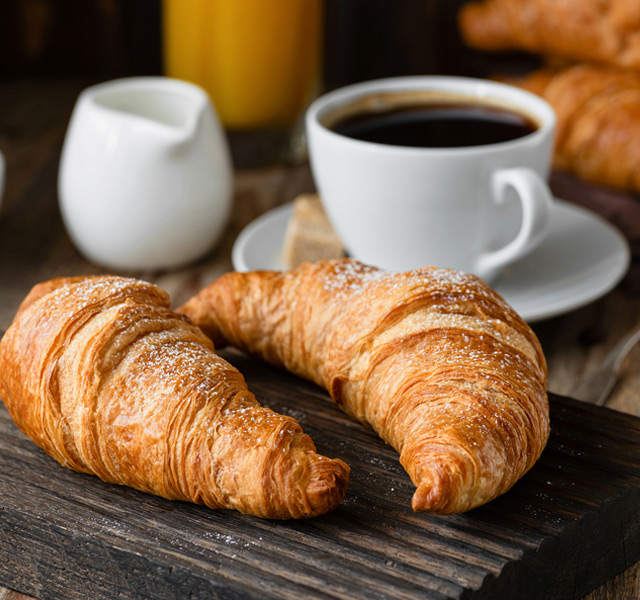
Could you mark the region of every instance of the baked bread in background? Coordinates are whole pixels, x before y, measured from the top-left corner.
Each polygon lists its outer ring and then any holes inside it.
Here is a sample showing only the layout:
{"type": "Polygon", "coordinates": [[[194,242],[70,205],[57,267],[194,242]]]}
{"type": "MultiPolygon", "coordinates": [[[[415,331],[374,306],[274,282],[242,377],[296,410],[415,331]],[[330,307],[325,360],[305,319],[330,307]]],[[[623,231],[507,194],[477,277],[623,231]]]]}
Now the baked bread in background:
{"type": "Polygon", "coordinates": [[[487,51],[522,50],[537,54],[545,59],[547,67],[521,77],[495,78],[529,90],[547,100],[555,110],[558,119],[554,166],[570,172],[587,181],[630,191],[640,191],[640,35],[640,2],[624,0],[477,0],[464,5],[457,16],[463,38],[470,47],[487,51]]]}
{"type": "Polygon", "coordinates": [[[595,64],[580,64],[560,69],[543,69],[519,78],[502,78],[501,80],[526,89],[540,96],[549,102],[556,112],[557,126],[554,165],[591,182],[633,191],[640,192],[640,73],[595,64]]]}
{"type": "Polygon", "coordinates": [[[466,43],[476,49],[489,51],[522,50],[545,56],[563,57],[574,62],[583,61],[596,62],[640,70],[640,3],[636,0],[480,0],[464,5],[459,13],[459,25],[462,36],[466,43]]]}

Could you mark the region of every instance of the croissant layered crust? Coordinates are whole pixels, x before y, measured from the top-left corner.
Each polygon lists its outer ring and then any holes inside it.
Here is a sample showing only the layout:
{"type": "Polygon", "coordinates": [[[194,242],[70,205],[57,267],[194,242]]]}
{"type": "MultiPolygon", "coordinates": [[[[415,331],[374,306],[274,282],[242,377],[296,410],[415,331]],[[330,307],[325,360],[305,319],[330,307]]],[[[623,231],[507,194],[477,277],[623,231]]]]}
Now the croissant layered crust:
{"type": "Polygon", "coordinates": [[[340,460],[331,460],[316,453],[314,444],[295,420],[262,407],[248,388],[240,372],[214,353],[213,342],[183,316],[169,310],[169,296],[154,285],[131,279],[107,276],[59,279],[36,286],[22,304],[13,323],[0,343],[0,394],[16,425],[46,452],[66,467],[173,500],[184,500],[269,518],[299,518],[322,514],[334,508],[345,495],[349,468],[340,460]]]}
{"type": "Polygon", "coordinates": [[[507,491],[536,462],[548,439],[549,429],[545,358],[532,329],[494,292],[475,276],[430,267],[406,273],[388,273],[349,259],[305,264],[288,272],[226,273],[179,309],[201,327],[218,344],[232,344],[326,388],[335,402],[354,418],[370,426],[400,453],[400,461],[417,487],[412,504],[415,511],[455,513],[472,509],[507,491]]]}

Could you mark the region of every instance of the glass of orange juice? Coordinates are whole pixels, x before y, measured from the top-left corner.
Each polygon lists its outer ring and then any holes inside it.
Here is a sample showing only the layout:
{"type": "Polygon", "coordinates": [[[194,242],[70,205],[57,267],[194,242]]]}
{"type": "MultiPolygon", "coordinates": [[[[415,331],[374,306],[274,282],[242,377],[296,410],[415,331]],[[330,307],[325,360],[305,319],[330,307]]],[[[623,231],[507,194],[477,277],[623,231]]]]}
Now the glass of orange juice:
{"type": "Polygon", "coordinates": [[[313,94],[318,81],[321,59],[323,9],[322,0],[163,0],[163,23],[165,71],[168,76],[189,80],[204,87],[209,93],[221,120],[228,132],[249,133],[291,131],[313,94]]]}

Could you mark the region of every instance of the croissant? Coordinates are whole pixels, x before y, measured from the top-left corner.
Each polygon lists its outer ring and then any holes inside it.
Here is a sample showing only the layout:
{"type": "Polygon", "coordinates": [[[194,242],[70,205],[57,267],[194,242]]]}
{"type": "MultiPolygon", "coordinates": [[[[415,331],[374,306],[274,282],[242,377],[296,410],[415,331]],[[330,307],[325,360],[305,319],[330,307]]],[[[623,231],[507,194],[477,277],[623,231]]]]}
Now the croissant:
{"type": "Polygon", "coordinates": [[[400,461],[417,487],[412,500],[413,510],[437,513],[459,513],[481,505],[508,490],[538,459],[549,435],[549,413],[546,392],[546,364],[540,345],[530,328],[497,294],[475,276],[427,267],[406,273],[387,273],[350,259],[306,263],[287,272],[226,273],[179,308],[219,344],[229,343],[327,388],[333,400],[352,417],[368,425],[400,453],[400,461]]]}
{"type": "Polygon", "coordinates": [[[335,507],[345,495],[349,469],[343,462],[318,455],[312,442],[295,420],[262,407],[248,390],[240,372],[213,352],[212,342],[183,316],[169,310],[169,296],[156,286],[136,280],[111,276],[56,279],[36,286],[25,299],[0,345],[0,393],[17,427],[63,466],[169,499],[190,501],[216,508],[233,509],[256,516],[278,519],[308,517],[324,513],[335,507]]]}
{"type": "Polygon", "coordinates": [[[640,69],[640,3],[633,0],[481,0],[464,5],[458,15],[461,34],[467,44],[480,50],[495,51],[516,49],[578,61],[595,61],[627,68],[640,69]]]}
{"type": "Polygon", "coordinates": [[[640,191],[640,106],[640,74],[615,68],[585,64],[580,64],[559,70],[543,69],[523,78],[503,80],[538,94],[549,102],[555,110],[557,118],[557,129],[554,159],[555,166],[574,173],[584,179],[592,182],[630,190],[640,191]]]}

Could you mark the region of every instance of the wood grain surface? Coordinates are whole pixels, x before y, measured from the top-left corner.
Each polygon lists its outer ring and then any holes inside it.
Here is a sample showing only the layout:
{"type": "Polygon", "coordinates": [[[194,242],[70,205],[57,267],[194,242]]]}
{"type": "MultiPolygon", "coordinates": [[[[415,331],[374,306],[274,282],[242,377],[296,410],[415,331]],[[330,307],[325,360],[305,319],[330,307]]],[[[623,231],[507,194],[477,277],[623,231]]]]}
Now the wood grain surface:
{"type": "MultiPolygon", "coordinates": [[[[78,255],[64,230],[57,205],[56,180],[60,149],[75,97],[88,81],[25,82],[0,84],[0,148],[7,161],[6,191],[0,211],[0,329],[7,328],[20,301],[34,283],[54,276],[104,272],[78,255]]],[[[549,363],[549,390],[568,395],[579,379],[594,370],[619,338],[632,327],[640,325],[640,199],[625,193],[586,185],[565,174],[554,173],[551,184],[558,196],[595,210],[616,224],[625,234],[631,245],[634,259],[629,274],[617,289],[586,307],[535,325],[549,363]]],[[[234,211],[225,237],[214,253],[185,270],[165,273],[125,273],[154,281],[171,293],[176,306],[215,277],[231,268],[230,251],[239,230],[261,213],[294,198],[299,193],[314,190],[307,164],[249,171],[236,171],[234,211]]],[[[25,596],[10,590],[11,586],[44,598],[37,585],[48,562],[43,556],[52,551],[41,544],[42,538],[25,536],[20,550],[14,552],[22,565],[19,575],[1,570],[0,600],[25,600],[25,596]]],[[[608,405],[615,409],[640,416],[640,347],[630,354],[608,405]]],[[[640,599],[640,570],[637,563],[586,596],[584,600],[640,599]]],[[[578,582],[569,571],[565,580],[573,585],[573,598],[579,598],[596,584],[586,572],[578,582]]],[[[612,528],[599,535],[601,555],[629,534],[612,528]]],[[[55,598],[82,598],[65,584],[66,564],[57,563],[61,574],[55,598]]],[[[384,469],[371,468],[377,478],[381,472],[400,476],[395,458],[381,447],[384,469]]],[[[148,502],[162,502],[119,487],[114,493],[138,497],[139,512],[149,519],[148,502]]],[[[239,516],[211,512],[205,518],[216,523],[234,522],[239,516]]],[[[2,527],[0,539],[16,533],[24,524],[16,523],[14,527],[2,527]]],[[[42,480],[44,489],[51,484],[37,468],[29,476],[42,480]]],[[[393,553],[407,553],[400,543],[386,551],[393,562],[393,553]]],[[[43,519],[34,524],[54,532],[54,522],[43,519]]],[[[35,451],[24,439],[18,446],[29,456],[35,451]]],[[[59,477],[65,481],[79,476],[61,469],[59,477]]],[[[623,568],[635,548],[627,549],[619,566],[623,568]]],[[[100,482],[85,478],[90,489],[105,487],[100,482]]],[[[578,570],[589,563],[582,557],[573,562],[578,570]]],[[[593,489],[593,503],[602,501],[601,491],[593,489]]],[[[104,574],[87,569],[84,576],[98,578],[104,574]]],[[[204,509],[189,506],[187,513],[201,515],[204,509]]],[[[608,438],[602,442],[617,448],[618,441],[608,438]]],[[[390,496],[409,493],[402,486],[390,496]]],[[[592,464],[595,473],[601,473],[601,465],[592,464]]],[[[382,491],[376,501],[385,504],[382,491]]],[[[461,553],[469,552],[465,544],[461,543],[461,553]]],[[[293,532],[301,525],[287,525],[293,532]]],[[[425,549],[426,556],[432,556],[433,549],[425,549]]],[[[5,498],[0,494],[0,507],[4,506],[5,498]]],[[[50,463],[44,454],[38,460],[50,463]]],[[[90,545],[91,536],[86,535],[85,542],[90,545]]],[[[243,538],[245,544],[256,540],[243,538]]],[[[110,598],[118,597],[114,589],[110,598]]],[[[347,503],[344,510],[353,510],[347,503]]],[[[14,479],[19,482],[24,473],[14,479]]]]}
{"type": "Polygon", "coordinates": [[[394,598],[439,600],[504,598],[565,600],[581,595],[640,559],[640,445],[640,418],[552,396],[552,435],[540,461],[510,492],[485,506],[462,515],[443,517],[412,513],[410,506],[414,487],[399,464],[397,454],[372,431],[348,419],[319,388],[230,350],[223,355],[241,370],[257,397],[275,411],[296,417],[324,455],[342,457],[352,468],[351,484],[343,503],[329,515],[300,522],[277,522],[161,499],[126,488],[102,483],[96,477],[75,473],[58,465],[15,429],[4,408],[0,408],[0,582],[46,599],[69,598],[164,600],[222,598],[349,598],[367,600],[394,598]],[[37,557],[37,569],[34,573],[31,556],[37,557]]]}

